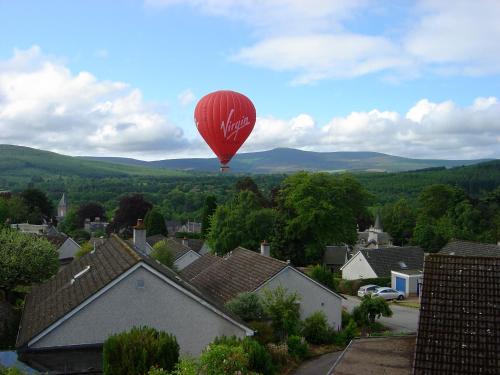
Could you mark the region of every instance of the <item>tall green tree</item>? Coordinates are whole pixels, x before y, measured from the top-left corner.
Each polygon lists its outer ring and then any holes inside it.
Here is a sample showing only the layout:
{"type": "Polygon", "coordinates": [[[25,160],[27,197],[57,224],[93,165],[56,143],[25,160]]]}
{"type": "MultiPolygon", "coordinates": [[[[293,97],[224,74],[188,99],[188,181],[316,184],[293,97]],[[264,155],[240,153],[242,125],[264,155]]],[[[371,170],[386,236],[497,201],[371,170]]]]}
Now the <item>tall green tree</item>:
{"type": "Polygon", "coordinates": [[[165,219],[158,209],[154,208],[148,211],[144,219],[144,223],[146,227],[146,232],[148,236],[160,234],[166,236],[167,236],[167,229],[165,223],[165,219]]]}
{"type": "Polygon", "coordinates": [[[219,254],[224,254],[239,246],[254,250],[258,249],[261,241],[270,237],[272,233],[274,221],[276,215],[274,210],[263,207],[258,197],[251,191],[246,190],[241,192],[230,201],[223,205],[219,205],[212,216],[210,228],[207,238],[208,243],[213,250],[219,254]]]}
{"type": "Polygon", "coordinates": [[[211,217],[214,213],[217,207],[217,200],[216,196],[212,195],[208,195],[205,199],[202,212],[202,222],[201,220],[202,228],[202,236],[206,237],[208,233],[210,226],[210,219],[211,217]]]}
{"type": "Polygon", "coordinates": [[[21,197],[28,209],[29,215],[29,221],[33,223],[40,224],[42,221],[43,217],[49,218],[52,217],[54,208],[52,202],[48,198],[45,192],[35,188],[28,188],[21,193],[21,197]]]}
{"type": "Polygon", "coordinates": [[[58,261],[58,254],[54,246],[45,239],[30,235],[24,234],[15,230],[5,229],[0,230],[0,290],[9,291],[19,285],[25,286],[41,282],[49,278],[57,272],[59,264],[58,261]]]}
{"type": "Polygon", "coordinates": [[[390,233],[393,238],[395,245],[402,246],[409,243],[409,241],[413,235],[413,231],[416,224],[416,210],[405,198],[401,198],[394,203],[390,203],[384,206],[381,211],[381,216],[383,225],[386,232],[390,233]]]}
{"type": "Polygon", "coordinates": [[[104,221],[106,219],[105,214],[105,209],[103,205],[97,202],[89,202],[80,206],[76,212],[77,218],[77,224],[78,228],[83,228],[86,219],[91,219],[89,220],[94,221],[97,217],[104,221]]]}
{"type": "Polygon", "coordinates": [[[383,316],[386,317],[390,317],[393,313],[388,304],[386,300],[380,297],[372,297],[372,295],[367,295],[363,297],[360,305],[354,308],[352,316],[357,324],[361,327],[372,325],[375,321],[377,319],[383,316]]]}
{"type": "Polygon", "coordinates": [[[115,213],[113,220],[107,228],[107,231],[116,232],[120,231],[122,229],[129,229],[137,224],[137,219],[143,219],[148,211],[153,207],[151,203],[145,200],[143,195],[139,194],[135,194],[133,195],[125,196],[120,200],[118,209],[115,213]]]}
{"type": "Polygon", "coordinates": [[[278,216],[274,230],[274,235],[271,242],[273,255],[279,258],[291,260],[294,264],[299,265],[321,261],[326,245],[347,243],[353,245],[357,238],[356,225],[358,218],[365,215],[370,197],[357,180],[348,175],[337,176],[324,173],[312,173],[302,172],[288,177],[284,182],[278,198],[278,216]]]}

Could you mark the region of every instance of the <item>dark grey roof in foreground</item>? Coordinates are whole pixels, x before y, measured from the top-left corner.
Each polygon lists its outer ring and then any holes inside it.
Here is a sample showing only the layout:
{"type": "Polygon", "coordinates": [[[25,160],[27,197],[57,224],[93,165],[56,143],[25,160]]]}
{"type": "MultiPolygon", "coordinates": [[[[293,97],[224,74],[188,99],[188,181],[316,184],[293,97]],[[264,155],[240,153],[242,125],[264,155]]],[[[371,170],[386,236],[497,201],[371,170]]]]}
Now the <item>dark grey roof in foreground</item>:
{"type": "Polygon", "coordinates": [[[389,248],[367,249],[361,249],[360,251],[364,256],[378,277],[390,277],[392,270],[396,271],[405,270],[417,270],[423,268],[424,256],[423,250],[419,247],[387,247],[389,248]]]}
{"type": "Polygon", "coordinates": [[[424,276],[414,369],[414,375],[429,375],[454,374],[458,375],[499,374],[500,360],[500,257],[466,257],[435,254],[430,254],[425,261],[424,276]]]}
{"type": "Polygon", "coordinates": [[[452,240],[439,251],[440,254],[463,256],[475,256],[496,257],[500,257],[500,247],[496,244],[490,244],[459,240],[452,240]]]}

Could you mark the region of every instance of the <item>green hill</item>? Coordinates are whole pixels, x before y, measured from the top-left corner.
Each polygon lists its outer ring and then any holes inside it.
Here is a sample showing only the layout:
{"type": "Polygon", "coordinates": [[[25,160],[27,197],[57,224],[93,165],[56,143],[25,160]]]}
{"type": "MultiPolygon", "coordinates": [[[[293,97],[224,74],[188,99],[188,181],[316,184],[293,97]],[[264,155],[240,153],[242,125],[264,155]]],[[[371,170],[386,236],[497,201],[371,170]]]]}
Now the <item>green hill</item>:
{"type": "Polygon", "coordinates": [[[10,145],[0,145],[0,181],[13,181],[36,180],[40,178],[60,177],[72,177],[95,178],[137,176],[174,176],[183,175],[184,173],[176,171],[171,171],[164,169],[157,169],[145,167],[86,160],[80,158],[68,156],[46,151],[26,147],[10,145]]]}
{"type": "MultiPolygon", "coordinates": [[[[342,171],[361,171],[394,172],[413,170],[443,166],[449,168],[458,166],[475,164],[486,160],[450,160],[428,159],[413,159],[373,152],[316,152],[285,148],[278,148],[267,151],[237,154],[230,163],[231,171],[238,173],[292,173],[300,170],[333,172],[342,171]]],[[[138,165],[157,168],[164,168],[176,170],[207,172],[213,172],[218,170],[219,166],[218,160],[214,158],[198,158],[159,160],[150,162],[127,158],[86,157],[87,160],[95,160],[128,165],[138,165]]]]}

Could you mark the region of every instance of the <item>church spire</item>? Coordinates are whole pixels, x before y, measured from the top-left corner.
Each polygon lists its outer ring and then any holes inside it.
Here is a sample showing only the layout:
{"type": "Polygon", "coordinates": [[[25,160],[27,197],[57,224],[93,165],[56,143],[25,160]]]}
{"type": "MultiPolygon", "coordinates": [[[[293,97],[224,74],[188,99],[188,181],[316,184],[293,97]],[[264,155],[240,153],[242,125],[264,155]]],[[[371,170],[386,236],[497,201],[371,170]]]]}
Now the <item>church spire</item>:
{"type": "Polygon", "coordinates": [[[378,209],[376,216],[374,228],[376,230],[380,230],[378,231],[383,232],[383,229],[381,220],[380,216],[380,212],[378,209]]]}

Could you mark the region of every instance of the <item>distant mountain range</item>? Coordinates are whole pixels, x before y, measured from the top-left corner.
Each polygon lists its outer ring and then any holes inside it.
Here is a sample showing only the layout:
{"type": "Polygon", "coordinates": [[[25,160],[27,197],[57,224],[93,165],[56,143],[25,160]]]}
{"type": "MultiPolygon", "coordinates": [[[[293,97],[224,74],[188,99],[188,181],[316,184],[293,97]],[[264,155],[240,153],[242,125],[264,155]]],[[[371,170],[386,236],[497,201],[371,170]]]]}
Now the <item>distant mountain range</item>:
{"type": "MultiPolygon", "coordinates": [[[[295,172],[301,170],[334,172],[347,170],[356,171],[397,172],[439,167],[451,167],[476,164],[492,159],[462,160],[416,159],[395,156],[374,152],[315,152],[286,148],[277,148],[269,151],[236,154],[230,164],[231,171],[241,173],[262,173],[262,174],[295,172]]],[[[167,169],[186,171],[209,172],[214,172],[218,170],[220,164],[216,158],[202,158],[170,159],[154,161],[145,161],[129,158],[107,157],[82,157],[86,160],[105,162],[130,166],[167,169]]]]}

